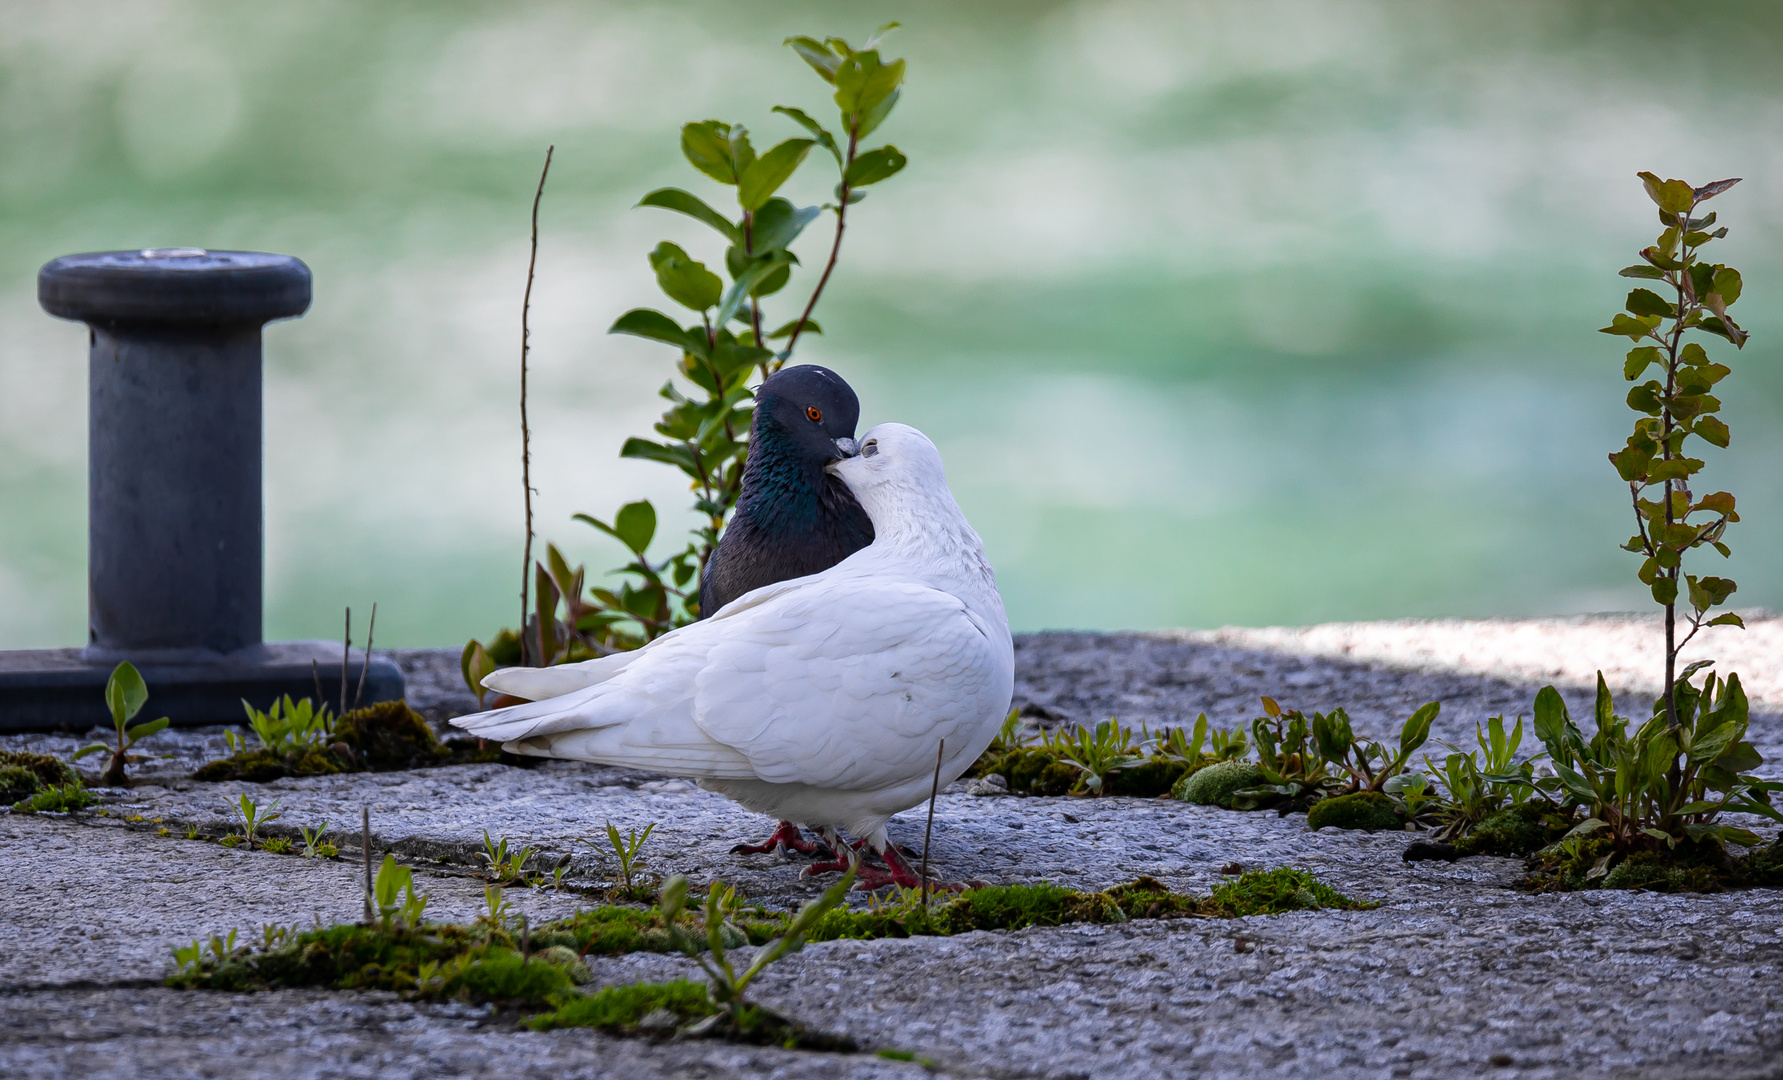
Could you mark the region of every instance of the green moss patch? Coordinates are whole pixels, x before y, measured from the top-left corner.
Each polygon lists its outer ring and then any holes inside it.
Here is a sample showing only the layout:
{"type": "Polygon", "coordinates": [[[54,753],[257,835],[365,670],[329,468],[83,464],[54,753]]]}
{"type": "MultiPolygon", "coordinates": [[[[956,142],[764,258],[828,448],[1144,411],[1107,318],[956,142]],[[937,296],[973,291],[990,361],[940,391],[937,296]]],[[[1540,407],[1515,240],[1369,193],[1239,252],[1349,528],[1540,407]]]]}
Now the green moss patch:
{"type": "Polygon", "coordinates": [[[537,765],[537,759],[525,759],[504,753],[498,744],[463,737],[442,744],[426,721],[401,701],[390,701],[353,711],[335,721],[324,742],[279,751],[263,746],[205,764],[193,774],[196,780],[211,782],[241,781],[263,783],[287,777],[319,776],[347,772],[383,772],[453,764],[498,763],[527,766],[537,765]]]}
{"type": "Polygon", "coordinates": [[[0,750],[0,803],[11,804],[27,798],[46,788],[61,787],[79,784],[79,777],[67,763],[51,755],[29,752],[0,750]]]}
{"type": "Polygon", "coordinates": [[[642,983],[606,988],[596,992],[567,999],[555,1010],[527,1018],[525,1026],[536,1031],[570,1027],[591,1027],[623,1034],[666,1034],[675,1028],[718,1012],[704,986],[685,980],[677,980],[666,983],[642,983]],[[654,1021],[648,1028],[639,1028],[646,1019],[654,1021]]]}
{"type": "Polygon", "coordinates": [[[1570,823],[1558,820],[1558,815],[1546,804],[1532,800],[1504,808],[1487,815],[1472,828],[1454,841],[1458,854],[1465,856],[1478,855],[1494,855],[1510,857],[1525,857],[1558,840],[1570,827],[1570,823]],[[1557,817],[1555,821],[1548,820],[1549,816],[1557,817]]]}
{"type": "Polygon", "coordinates": [[[1597,889],[1641,890],[1655,892],[1715,892],[1730,888],[1783,887],[1783,838],[1735,857],[1714,842],[1681,841],[1674,847],[1658,843],[1628,852],[1616,852],[1610,839],[1600,836],[1573,836],[1539,849],[1527,860],[1528,873],[1518,881],[1521,887],[1532,892],[1578,891],[1597,889]]]}
{"type": "Polygon", "coordinates": [[[1389,797],[1379,792],[1363,791],[1319,800],[1307,811],[1307,825],[1311,830],[1329,826],[1342,829],[1376,831],[1402,828],[1402,820],[1389,797]]]}
{"type": "Polygon", "coordinates": [[[1232,794],[1260,783],[1263,778],[1256,765],[1248,761],[1232,760],[1210,764],[1188,776],[1173,793],[1178,800],[1199,805],[1229,807],[1232,794]]]}
{"type": "Polygon", "coordinates": [[[13,809],[18,812],[67,812],[84,808],[98,800],[78,780],[70,784],[41,788],[28,797],[13,803],[13,809]]]}

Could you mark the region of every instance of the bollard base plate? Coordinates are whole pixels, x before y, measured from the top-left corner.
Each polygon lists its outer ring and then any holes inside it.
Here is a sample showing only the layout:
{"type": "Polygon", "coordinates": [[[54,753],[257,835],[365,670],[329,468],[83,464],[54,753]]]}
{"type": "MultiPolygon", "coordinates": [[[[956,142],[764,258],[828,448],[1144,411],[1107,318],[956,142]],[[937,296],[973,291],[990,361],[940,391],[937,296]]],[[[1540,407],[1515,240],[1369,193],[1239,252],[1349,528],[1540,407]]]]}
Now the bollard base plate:
{"type": "MultiPolygon", "coordinates": [[[[135,723],[167,715],[174,727],[245,723],[243,700],[262,710],[284,695],[314,698],[319,677],[324,702],[338,705],[341,674],[341,645],[322,641],[268,643],[226,654],[144,652],[139,655],[92,656],[85,649],[0,650],[0,734],[54,731],[82,732],[111,723],[104,701],[104,687],[118,660],[130,659],[141,673],[149,691],[149,701],[135,723]]],[[[374,656],[366,676],[361,705],[404,698],[405,684],[401,670],[391,661],[374,656]]],[[[363,653],[356,651],[347,664],[347,697],[350,703],[362,677],[363,653]]]]}

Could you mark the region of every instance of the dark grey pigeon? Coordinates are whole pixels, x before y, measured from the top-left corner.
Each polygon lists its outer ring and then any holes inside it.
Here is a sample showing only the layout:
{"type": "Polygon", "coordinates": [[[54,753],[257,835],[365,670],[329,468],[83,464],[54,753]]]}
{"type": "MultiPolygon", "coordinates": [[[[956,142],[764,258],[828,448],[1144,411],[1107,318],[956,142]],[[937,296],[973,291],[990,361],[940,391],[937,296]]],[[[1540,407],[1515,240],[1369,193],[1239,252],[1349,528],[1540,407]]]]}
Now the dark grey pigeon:
{"type": "MultiPolygon", "coordinates": [[[[868,516],[842,481],[826,471],[824,466],[859,453],[854,437],[860,407],[855,393],[841,377],[819,365],[788,366],[765,380],[757,390],[749,445],[739,499],[701,581],[700,610],[703,619],[752,589],[824,571],[872,542],[875,533],[868,516]]],[[[783,846],[806,854],[828,853],[826,846],[805,840],[795,822],[782,821],[765,843],[735,846],[734,853],[764,853],[783,846]]]]}
{"type": "Polygon", "coordinates": [[[702,619],[752,589],[824,571],[872,542],[874,534],[869,518],[842,481],[824,470],[827,465],[858,452],[854,438],[859,411],[858,398],[846,382],[832,371],[814,364],[784,368],[764,381],[757,391],[749,445],[739,498],[700,584],[700,610],[702,619]]]}

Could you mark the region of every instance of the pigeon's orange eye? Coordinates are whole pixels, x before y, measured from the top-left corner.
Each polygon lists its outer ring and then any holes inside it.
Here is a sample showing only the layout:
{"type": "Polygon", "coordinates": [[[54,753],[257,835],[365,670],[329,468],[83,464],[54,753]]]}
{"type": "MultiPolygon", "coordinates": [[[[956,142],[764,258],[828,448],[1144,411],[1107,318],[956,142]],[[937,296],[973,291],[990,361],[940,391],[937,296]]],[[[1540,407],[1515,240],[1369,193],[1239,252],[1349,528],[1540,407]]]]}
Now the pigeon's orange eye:
{"type": "Polygon", "coordinates": [[[808,406],[806,412],[809,419],[814,422],[821,422],[822,418],[822,414],[818,408],[814,406],[808,406]]]}

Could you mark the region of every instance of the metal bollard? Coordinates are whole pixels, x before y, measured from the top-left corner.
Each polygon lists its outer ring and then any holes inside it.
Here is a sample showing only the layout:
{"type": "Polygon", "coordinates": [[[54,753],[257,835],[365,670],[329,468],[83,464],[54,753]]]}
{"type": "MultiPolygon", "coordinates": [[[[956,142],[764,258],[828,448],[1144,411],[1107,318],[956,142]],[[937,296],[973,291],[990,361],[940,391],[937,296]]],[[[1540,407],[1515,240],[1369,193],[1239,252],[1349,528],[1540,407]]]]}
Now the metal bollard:
{"type": "MultiPolygon", "coordinates": [[[[282,694],[313,695],[315,665],[339,677],[341,646],[324,642],[263,643],[262,361],[261,328],[266,322],[301,315],[311,303],[311,273],[302,261],[286,255],[181,248],[74,255],[48,262],[39,273],[39,302],[49,314],[88,323],[89,334],[89,640],[87,648],[0,653],[0,731],[85,728],[105,718],[97,690],[117,660],[129,659],[141,669],[157,708],[182,725],[239,722],[243,697],[262,708],[282,694]]],[[[366,681],[370,701],[401,698],[402,672],[388,661],[374,661],[366,681]]],[[[347,677],[356,681],[361,662],[351,662],[347,677]]]]}

